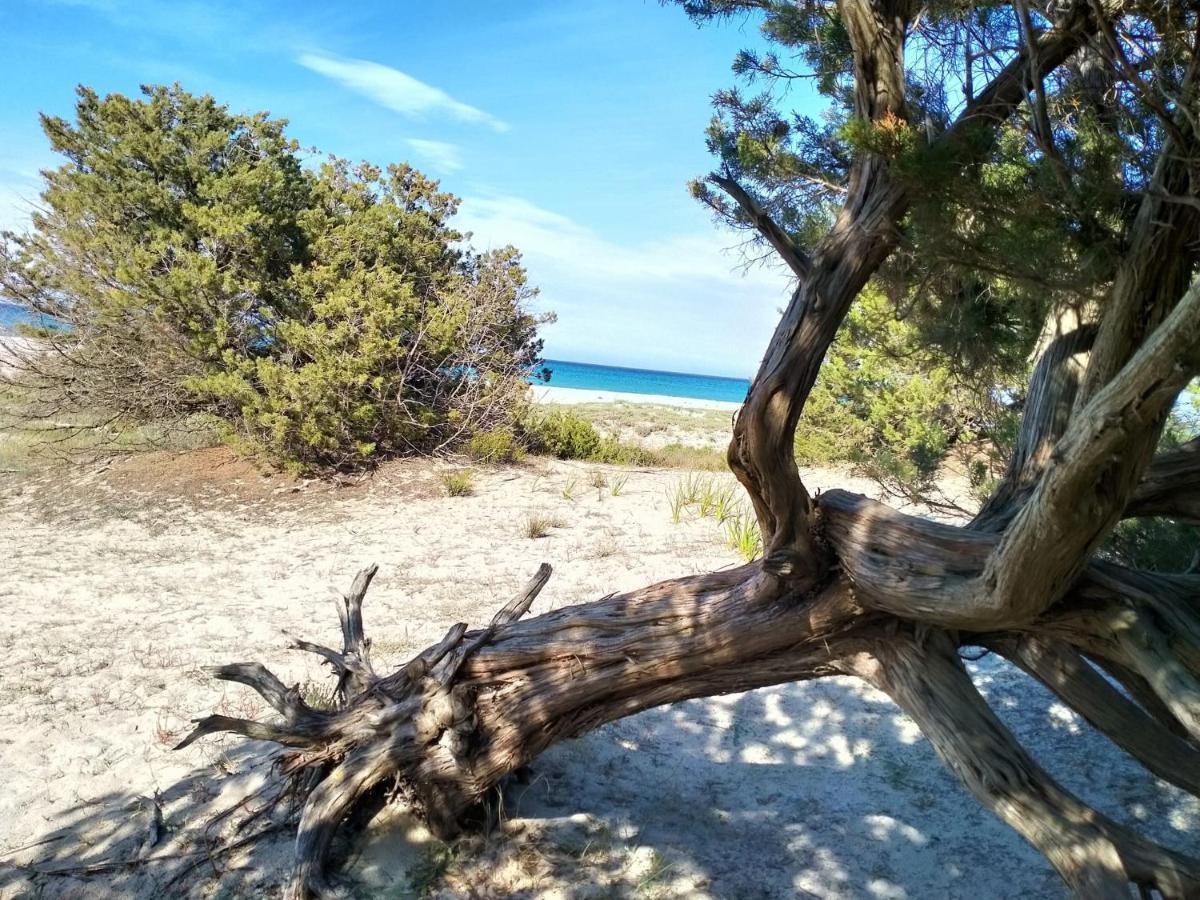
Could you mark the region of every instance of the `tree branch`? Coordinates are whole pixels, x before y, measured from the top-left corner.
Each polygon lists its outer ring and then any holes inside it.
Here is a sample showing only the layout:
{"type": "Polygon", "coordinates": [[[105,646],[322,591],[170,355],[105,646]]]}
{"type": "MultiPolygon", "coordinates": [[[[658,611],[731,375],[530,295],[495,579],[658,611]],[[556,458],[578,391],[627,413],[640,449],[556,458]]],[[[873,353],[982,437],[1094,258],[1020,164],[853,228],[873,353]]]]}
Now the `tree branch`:
{"type": "Polygon", "coordinates": [[[850,671],[886,693],[913,718],[944,763],[983,804],[1043,853],[1071,888],[1081,897],[1126,900],[1131,883],[1171,898],[1194,897],[1200,890],[1200,863],[1148,841],[1102,815],[1059,786],[1022,747],[980,696],[958,657],[955,644],[942,632],[934,631],[922,643],[903,633],[855,658],[850,671]]]}
{"type": "MultiPolygon", "coordinates": [[[[898,224],[910,206],[905,187],[891,177],[887,159],[861,152],[853,163],[843,206],[832,227],[813,251],[807,273],[780,319],[737,421],[728,454],[730,466],[750,495],[764,538],[764,570],[802,587],[818,582],[827,563],[812,535],[815,510],[795,464],[793,442],[796,427],[825,355],[856,296],[899,242],[898,224]]],[[[905,120],[903,43],[910,5],[872,0],[842,0],[839,6],[854,51],[857,116],[870,121],[905,120]]],[[[1025,98],[1025,79],[1032,73],[1028,49],[1024,47],[966,108],[955,124],[931,144],[931,151],[970,158],[985,153],[990,141],[978,141],[980,128],[992,136],[997,124],[1007,119],[1025,98]]],[[[1085,0],[1079,0],[1057,28],[1036,41],[1036,73],[1044,78],[1094,35],[1097,26],[1085,0]]]]}
{"type": "Polygon", "coordinates": [[[1191,522],[1200,522],[1200,436],[1177,448],[1154,457],[1124,512],[1125,517],[1163,516],[1191,522]]]}
{"type": "Polygon", "coordinates": [[[1200,748],[1178,736],[1115,688],[1073,649],[1066,645],[1031,635],[989,642],[990,646],[1048,687],[1065,703],[1080,714],[1094,727],[1157,776],[1200,798],[1200,748]]]}
{"type": "Polygon", "coordinates": [[[1002,480],[971,523],[972,528],[995,532],[1003,530],[1020,508],[1050,462],[1054,447],[1068,426],[1084,365],[1078,359],[1091,348],[1096,328],[1084,325],[1053,339],[1039,360],[1031,377],[1015,449],[1002,480]]]}
{"type": "Polygon", "coordinates": [[[798,278],[803,279],[809,276],[811,263],[803,249],[776,223],[756,199],[733,178],[714,173],[709,175],[707,180],[719,187],[735,201],[746,217],[770,244],[798,278]]]}

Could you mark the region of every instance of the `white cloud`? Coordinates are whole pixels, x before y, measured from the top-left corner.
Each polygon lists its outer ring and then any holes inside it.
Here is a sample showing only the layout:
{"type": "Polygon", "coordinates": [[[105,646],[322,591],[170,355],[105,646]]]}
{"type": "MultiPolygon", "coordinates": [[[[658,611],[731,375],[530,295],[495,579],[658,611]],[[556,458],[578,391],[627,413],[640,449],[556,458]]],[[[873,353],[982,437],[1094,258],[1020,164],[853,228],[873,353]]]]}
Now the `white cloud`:
{"type": "Polygon", "coordinates": [[[484,111],[455,99],[442,90],[419,80],[395,68],[366,60],[340,58],[324,54],[304,53],[297,58],[298,63],[341,84],[345,87],[405,116],[421,119],[432,113],[439,113],[467,123],[488,125],[496,131],[507,131],[507,124],[484,111]]]}
{"type": "Polygon", "coordinates": [[[36,166],[25,164],[9,165],[5,159],[0,158],[0,230],[22,231],[28,228],[30,217],[40,200],[40,193],[43,184],[36,166]]]}
{"type": "Polygon", "coordinates": [[[739,242],[737,236],[708,227],[693,234],[677,234],[634,246],[609,240],[570,218],[515,196],[466,197],[461,206],[457,226],[472,233],[471,243],[480,250],[512,244],[522,251],[533,284],[541,289],[540,306],[558,313],[558,322],[545,330],[548,357],[747,377],[755,371],[788,294],[790,280],[778,269],[755,267],[744,273],[741,254],[728,248],[739,242]]]}
{"type": "Polygon", "coordinates": [[[419,160],[440,171],[450,173],[461,170],[464,166],[461,148],[453,144],[434,140],[420,139],[406,139],[407,144],[419,160]]]}

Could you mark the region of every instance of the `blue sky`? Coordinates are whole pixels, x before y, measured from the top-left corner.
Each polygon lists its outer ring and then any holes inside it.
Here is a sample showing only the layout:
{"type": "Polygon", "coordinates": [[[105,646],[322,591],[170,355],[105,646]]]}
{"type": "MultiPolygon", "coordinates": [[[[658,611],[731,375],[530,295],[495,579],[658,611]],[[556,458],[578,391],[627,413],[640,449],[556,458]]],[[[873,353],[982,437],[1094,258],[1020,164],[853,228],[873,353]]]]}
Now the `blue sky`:
{"type": "Polygon", "coordinates": [[[381,164],[405,158],[464,199],[458,223],[480,247],[514,244],[523,251],[543,308],[555,310],[559,321],[545,332],[548,357],[739,376],[753,373],[789,288],[783,272],[759,267],[743,273],[737,235],[720,230],[686,192],[685,181],[711,168],[703,138],[712,91],[731,84],[730,64],[736,50],[759,40],[753,20],[697,29],[678,8],[637,0],[497,3],[370,0],[358,3],[144,2],[137,0],[6,0],[5,28],[0,40],[0,227],[20,227],[37,192],[37,169],[55,164],[37,125],[38,111],[70,115],[75,84],[130,94],[142,83],[180,82],[189,91],[211,94],[236,110],[266,110],[291,122],[290,131],[304,146],[381,164]]]}

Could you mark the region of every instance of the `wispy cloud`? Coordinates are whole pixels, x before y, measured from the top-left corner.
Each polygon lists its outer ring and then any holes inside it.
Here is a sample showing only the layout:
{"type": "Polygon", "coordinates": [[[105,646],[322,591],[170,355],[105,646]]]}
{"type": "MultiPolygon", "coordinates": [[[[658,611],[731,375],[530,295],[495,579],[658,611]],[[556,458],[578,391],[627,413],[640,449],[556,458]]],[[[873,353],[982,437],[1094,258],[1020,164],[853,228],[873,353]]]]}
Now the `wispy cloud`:
{"type": "Polygon", "coordinates": [[[551,357],[640,366],[647,360],[681,371],[702,371],[744,376],[752,373],[766,345],[792,282],[778,269],[755,267],[745,272],[740,253],[727,249],[740,242],[738,236],[702,225],[697,231],[632,245],[611,240],[565,215],[512,196],[465,197],[459,213],[460,227],[472,232],[472,244],[481,249],[512,244],[522,251],[532,282],[541,289],[541,305],[558,313],[558,321],[546,330],[547,352],[551,357]]]}
{"type": "Polygon", "coordinates": [[[459,171],[464,167],[461,148],[454,144],[440,141],[414,138],[405,140],[407,144],[420,161],[429,165],[436,170],[448,173],[459,171]]]}
{"type": "Polygon", "coordinates": [[[442,114],[461,121],[474,124],[485,124],[497,131],[507,131],[508,125],[485,111],[457,100],[441,89],[425,83],[395,68],[366,60],[341,58],[323,54],[303,53],[297,59],[298,63],[341,84],[345,87],[405,116],[423,118],[430,114],[442,114]]]}

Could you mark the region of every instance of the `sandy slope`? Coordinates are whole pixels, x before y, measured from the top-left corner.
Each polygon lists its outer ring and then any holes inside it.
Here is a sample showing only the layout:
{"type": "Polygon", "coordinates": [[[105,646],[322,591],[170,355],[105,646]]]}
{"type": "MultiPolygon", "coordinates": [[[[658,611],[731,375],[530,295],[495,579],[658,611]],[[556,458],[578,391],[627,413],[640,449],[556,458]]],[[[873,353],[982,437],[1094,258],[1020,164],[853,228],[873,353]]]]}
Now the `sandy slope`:
{"type": "MultiPolygon", "coordinates": [[[[482,472],[474,496],[450,499],[440,492],[439,465],[411,463],[390,467],[369,483],[339,491],[268,480],[212,451],[179,460],[146,458],[58,481],[0,481],[0,653],[0,854],[49,837],[50,842],[0,858],[0,896],[273,896],[290,850],[285,834],[247,855],[200,867],[169,887],[163,883],[194,857],[109,869],[89,878],[39,878],[5,864],[49,857],[68,862],[129,859],[144,840],[157,792],[165,828],[151,855],[193,851],[213,810],[227,807],[265,773],[242,743],[209,739],[178,754],[168,750],[192,718],[217,708],[236,716],[262,712],[248,690],[208,681],[198,666],[261,659],[289,682],[325,677],[311,659],[282,650],[281,627],[330,644],[337,630],[328,591],[347,587],[357,567],[376,560],[382,569],[367,599],[366,617],[380,663],[396,662],[440,637],[452,621],[483,622],[545,559],[557,570],[534,613],[669,577],[736,563],[711,519],[671,522],[665,495],[682,474],[546,462],[482,472]],[[561,519],[548,538],[533,541],[520,533],[531,512],[561,519]],[[619,497],[590,481],[628,475],[619,497]]],[[[849,680],[832,680],[691,702],[648,712],[552,750],[536,764],[531,784],[508,792],[504,826],[485,839],[445,852],[401,816],[384,814],[352,868],[363,896],[413,896],[427,887],[449,896],[624,897],[1042,897],[1062,894],[1046,864],[957,787],[916,732],[881,696],[849,680]]],[[[1200,808],[1142,774],[1067,712],[1001,666],[986,662],[975,667],[1001,712],[1021,731],[1050,723],[1037,749],[1066,782],[1115,815],[1195,853],[1200,833],[1200,808]],[[1071,766],[1054,766],[1061,752],[1070,752],[1071,766]]],[[[814,487],[847,486],[870,493],[871,485],[828,472],[809,476],[814,487]]]]}

